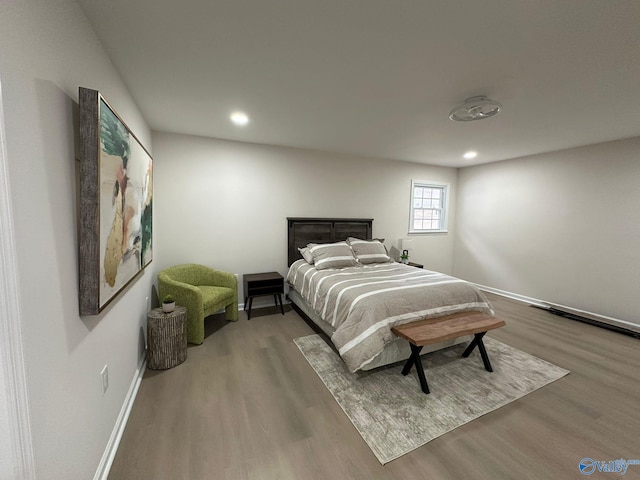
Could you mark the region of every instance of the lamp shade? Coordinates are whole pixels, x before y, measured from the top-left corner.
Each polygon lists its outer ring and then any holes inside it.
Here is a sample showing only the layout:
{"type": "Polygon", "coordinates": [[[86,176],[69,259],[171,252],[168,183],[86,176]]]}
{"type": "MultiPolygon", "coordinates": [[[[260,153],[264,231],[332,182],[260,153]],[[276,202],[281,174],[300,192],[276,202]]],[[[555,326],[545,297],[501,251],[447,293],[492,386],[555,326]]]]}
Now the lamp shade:
{"type": "Polygon", "coordinates": [[[411,250],[413,246],[414,240],[413,238],[402,238],[404,239],[400,239],[400,249],[403,250],[411,250]]]}

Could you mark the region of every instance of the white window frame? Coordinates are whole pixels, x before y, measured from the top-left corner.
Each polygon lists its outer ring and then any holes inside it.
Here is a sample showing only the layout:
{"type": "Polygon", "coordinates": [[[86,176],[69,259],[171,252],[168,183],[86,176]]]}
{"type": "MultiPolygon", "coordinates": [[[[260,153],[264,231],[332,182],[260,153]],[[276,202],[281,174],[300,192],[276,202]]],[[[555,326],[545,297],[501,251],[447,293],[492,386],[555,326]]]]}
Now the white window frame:
{"type": "Polygon", "coordinates": [[[435,181],[411,180],[410,203],[409,228],[408,234],[448,233],[448,228],[447,224],[448,220],[449,200],[449,191],[450,184],[435,181]],[[414,208],[414,193],[416,187],[436,188],[441,189],[443,197],[442,201],[440,229],[414,229],[414,222],[415,210],[418,208],[414,208]]]}

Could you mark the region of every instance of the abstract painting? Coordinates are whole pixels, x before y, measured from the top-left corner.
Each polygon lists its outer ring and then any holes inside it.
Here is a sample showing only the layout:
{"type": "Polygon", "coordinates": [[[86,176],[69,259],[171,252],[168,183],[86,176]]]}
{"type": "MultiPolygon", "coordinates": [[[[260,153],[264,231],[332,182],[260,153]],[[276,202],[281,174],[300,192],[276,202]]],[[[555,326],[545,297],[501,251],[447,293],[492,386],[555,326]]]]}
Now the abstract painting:
{"type": "Polygon", "coordinates": [[[81,150],[80,173],[80,243],[79,247],[80,287],[80,315],[97,315],[152,261],[152,202],[153,198],[152,157],[98,91],[80,87],[80,130],[81,150]]]}

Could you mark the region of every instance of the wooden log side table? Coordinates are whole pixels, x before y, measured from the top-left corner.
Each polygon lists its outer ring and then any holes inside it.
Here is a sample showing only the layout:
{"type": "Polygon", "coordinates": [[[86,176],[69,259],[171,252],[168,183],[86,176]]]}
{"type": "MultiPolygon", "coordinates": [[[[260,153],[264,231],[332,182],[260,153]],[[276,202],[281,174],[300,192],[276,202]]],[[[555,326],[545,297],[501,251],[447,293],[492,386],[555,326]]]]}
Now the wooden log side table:
{"type": "Polygon", "coordinates": [[[168,369],[183,363],[187,357],[187,340],[186,331],[187,307],[176,307],[174,311],[169,313],[164,313],[162,308],[156,308],[148,312],[147,317],[147,367],[156,370],[168,369]]]}

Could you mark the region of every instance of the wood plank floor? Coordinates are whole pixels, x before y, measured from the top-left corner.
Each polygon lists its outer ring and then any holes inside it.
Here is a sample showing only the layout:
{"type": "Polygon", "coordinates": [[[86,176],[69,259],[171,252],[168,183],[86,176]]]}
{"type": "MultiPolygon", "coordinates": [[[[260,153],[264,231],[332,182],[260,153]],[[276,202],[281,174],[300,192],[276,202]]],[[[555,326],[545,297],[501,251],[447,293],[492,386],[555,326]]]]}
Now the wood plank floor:
{"type": "MultiPolygon", "coordinates": [[[[640,459],[640,340],[564,318],[494,295],[489,295],[497,313],[508,325],[487,335],[572,371],[569,375],[525,397],[465,425],[382,467],[293,342],[294,338],[314,332],[293,310],[283,316],[275,309],[254,310],[251,321],[241,312],[239,322],[228,323],[218,316],[206,320],[207,336],[202,346],[189,346],[187,362],[167,371],[147,370],[109,475],[109,480],[300,479],[306,480],[349,479],[584,479],[577,466],[585,456],[597,460],[640,459]]],[[[626,477],[640,478],[640,465],[630,465],[626,477]]],[[[591,478],[609,478],[616,474],[596,472],[591,478]]]]}

